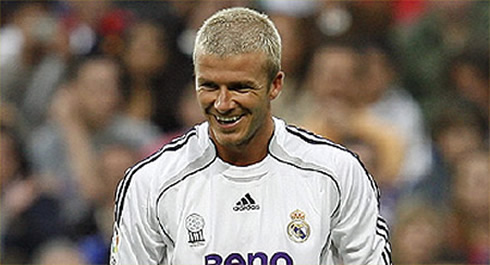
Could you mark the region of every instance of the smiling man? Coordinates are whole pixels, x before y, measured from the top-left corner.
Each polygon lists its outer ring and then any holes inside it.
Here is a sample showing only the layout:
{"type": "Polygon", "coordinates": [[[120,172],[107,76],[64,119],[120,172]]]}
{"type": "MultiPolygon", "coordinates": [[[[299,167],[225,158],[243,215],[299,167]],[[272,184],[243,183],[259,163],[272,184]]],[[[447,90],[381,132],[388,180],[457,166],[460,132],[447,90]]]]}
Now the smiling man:
{"type": "Polygon", "coordinates": [[[371,264],[391,264],[388,229],[385,222],[379,215],[377,186],[355,155],[343,147],[272,117],[270,102],[280,94],[285,74],[281,70],[281,44],[280,37],[273,23],[264,15],[246,8],[232,8],[219,11],[204,22],[197,35],[194,53],[197,98],[208,121],[193,128],[189,132],[164,146],[159,151],[129,169],[117,189],[111,264],[371,264]]]}
{"type": "Polygon", "coordinates": [[[195,63],[198,99],[209,122],[210,137],[215,141],[220,157],[226,161],[236,165],[244,165],[256,163],[264,158],[267,152],[266,144],[273,133],[274,127],[271,112],[270,101],[278,95],[281,89],[284,74],[279,71],[272,77],[268,76],[264,65],[267,65],[267,55],[261,51],[249,52],[232,56],[223,57],[223,55],[209,54],[197,50],[195,63]]]}

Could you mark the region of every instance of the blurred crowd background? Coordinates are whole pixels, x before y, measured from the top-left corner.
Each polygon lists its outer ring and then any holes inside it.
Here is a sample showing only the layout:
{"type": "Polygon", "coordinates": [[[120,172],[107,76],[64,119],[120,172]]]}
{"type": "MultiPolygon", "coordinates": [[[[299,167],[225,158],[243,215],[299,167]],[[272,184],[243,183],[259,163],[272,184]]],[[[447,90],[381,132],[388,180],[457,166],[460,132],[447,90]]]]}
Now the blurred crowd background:
{"type": "Polygon", "coordinates": [[[381,210],[391,227],[393,258],[396,264],[489,264],[489,63],[489,1],[296,1],[292,0],[214,1],[2,1],[0,39],[1,136],[0,141],[1,233],[0,264],[107,264],[111,238],[115,187],[127,168],[203,119],[194,94],[192,52],[195,33],[204,19],[220,8],[235,6],[248,6],[267,13],[276,24],[283,40],[283,69],[286,74],[285,87],[281,95],[273,104],[274,115],[342,144],[359,154],[381,189],[381,210]]]}

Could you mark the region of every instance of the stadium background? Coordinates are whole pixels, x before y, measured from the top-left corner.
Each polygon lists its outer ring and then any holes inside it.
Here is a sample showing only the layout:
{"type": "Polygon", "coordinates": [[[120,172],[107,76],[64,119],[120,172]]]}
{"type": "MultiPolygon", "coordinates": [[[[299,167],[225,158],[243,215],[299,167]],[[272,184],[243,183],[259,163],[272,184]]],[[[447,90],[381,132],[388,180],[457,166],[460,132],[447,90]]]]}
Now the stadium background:
{"type": "Polygon", "coordinates": [[[220,8],[234,6],[248,6],[267,13],[277,25],[283,39],[283,68],[286,73],[286,84],[283,94],[273,105],[274,114],[347,146],[359,154],[381,188],[381,211],[390,224],[394,262],[400,264],[489,264],[489,170],[488,127],[489,95],[489,1],[300,1],[290,0],[232,1],[6,1],[1,0],[0,55],[1,135],[0,142],[1,232],[0,264],[107,264],[112,228],[114,189],[126,168],[202,119],[193,92],[191,54],[195,32],[204,19],[220,8]],[[93,63],[85,64],[77,73],[77,66],[87,60],[93,63]]]}

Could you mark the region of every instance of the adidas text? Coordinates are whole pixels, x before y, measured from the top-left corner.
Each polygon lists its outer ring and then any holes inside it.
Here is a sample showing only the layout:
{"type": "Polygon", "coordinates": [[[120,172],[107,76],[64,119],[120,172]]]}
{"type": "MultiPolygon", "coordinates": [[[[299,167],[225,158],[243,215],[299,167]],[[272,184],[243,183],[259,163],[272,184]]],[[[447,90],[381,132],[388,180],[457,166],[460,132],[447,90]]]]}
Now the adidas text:
{"type": "Polygon", "coordinates": [[[260,208],[260,206],[258,205],[241,205],[237,206],[234,206],[233,209],[234,211],[238,211],[253,210],[259,210],[260,208]]]}

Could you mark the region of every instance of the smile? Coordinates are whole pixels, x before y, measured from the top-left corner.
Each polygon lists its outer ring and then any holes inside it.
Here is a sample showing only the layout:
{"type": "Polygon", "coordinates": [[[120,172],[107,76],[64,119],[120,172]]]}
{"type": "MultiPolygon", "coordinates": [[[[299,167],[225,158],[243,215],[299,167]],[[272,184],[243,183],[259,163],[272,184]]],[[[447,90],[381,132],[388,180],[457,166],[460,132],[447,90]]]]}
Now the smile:
{"type": "Polygon", "coordinates": [[[226,117],[218,116],[215,115],[215,117],[218,122],[219,123],[223,125],[230,125],[238,122],[243,116],[243,115],[234,116],[230,117],[226,117]]]}

